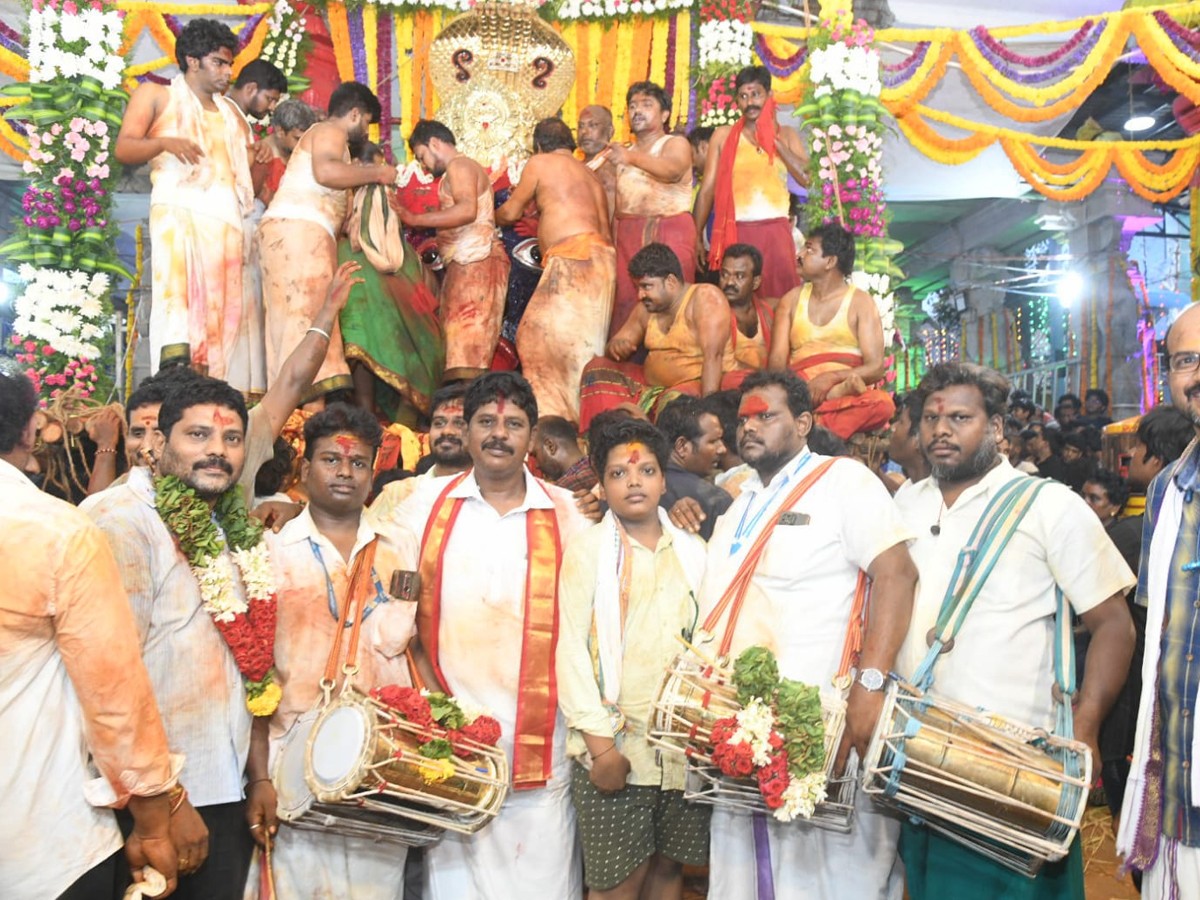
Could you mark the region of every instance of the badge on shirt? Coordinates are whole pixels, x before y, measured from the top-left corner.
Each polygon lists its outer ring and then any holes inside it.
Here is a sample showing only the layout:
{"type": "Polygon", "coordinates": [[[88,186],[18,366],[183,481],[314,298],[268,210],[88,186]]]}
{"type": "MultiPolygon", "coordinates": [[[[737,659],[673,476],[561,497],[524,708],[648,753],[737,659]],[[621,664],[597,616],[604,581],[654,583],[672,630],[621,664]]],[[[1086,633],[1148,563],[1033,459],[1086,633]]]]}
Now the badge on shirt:
{"type": "Polygon", "coordinates": [[[778,524],[784,526],[803,526],[810,524],[810,517],[808,514],[796,512],[785,512],[779,516],[778,524]]]}
{"type": "Polygon", "coordinates": [[[416,602],[420,597],[420,574],[414,571],[396,569],[392,573],[389,594],[401,600],[416,602]]]}

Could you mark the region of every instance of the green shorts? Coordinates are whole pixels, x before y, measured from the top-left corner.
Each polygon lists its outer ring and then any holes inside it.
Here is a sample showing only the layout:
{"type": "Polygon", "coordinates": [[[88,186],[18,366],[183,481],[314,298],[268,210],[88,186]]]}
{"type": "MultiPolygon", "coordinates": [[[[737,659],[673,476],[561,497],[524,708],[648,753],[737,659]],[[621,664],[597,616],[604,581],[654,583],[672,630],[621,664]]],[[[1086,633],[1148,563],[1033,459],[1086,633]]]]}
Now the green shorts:
{"type": "Polygon", "coordinates": [[[708,863],[710,806],[685,802],[681,791],[664,791],[656,786],[628,785],[617,794],[602,794],[591,782],[587,771],[577,763],[572,765],[571,790],[583,852],[586,886],[596,890],[611,890],[626,880],[638,867],[655,853],[686,865],[704,865],[708,863]]]}

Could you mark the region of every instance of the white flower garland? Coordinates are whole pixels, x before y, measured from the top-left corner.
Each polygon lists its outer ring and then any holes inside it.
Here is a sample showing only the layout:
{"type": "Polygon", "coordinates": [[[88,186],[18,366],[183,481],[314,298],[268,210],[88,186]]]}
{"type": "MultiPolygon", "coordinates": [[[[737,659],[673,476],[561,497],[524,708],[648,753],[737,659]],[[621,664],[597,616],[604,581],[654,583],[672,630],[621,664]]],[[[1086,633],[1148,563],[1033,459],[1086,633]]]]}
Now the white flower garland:
{"type": "Polygon", "coordinates": [[[561,20],[620,18],[630,16],[650,16],[667,13],[672,11],[692,8],[693,4],[690,0],[563,0],[556,12],[556,19],[561,20]]]}
{"type": "Polygon", "coordinates": [[[810,56],[810,79],[817,87],[813,95],[819,97],[829,94],[836,90],[854,90],[865,96],[879,96],[882,87],[879,75],[880,59],[878,52],[871,47],[851,46],[841,42],[834,42],[825,48],[814,51],[810,56]]]}
{"type": "Polygon", "coordinates": [[[24,263],[18,270],[18,275],[25,283],[25,288],[15,302],[13,332],[29,339],[41,341],[72,359],[97,360],[101,352],[96,343],[104,337],[106,327],[103,300],[109,289],[109,279],[106,275],[35,267],[24,263]]]}
{"type": "Polygon", "coordinates": [[[247,613],[249,600],[268,600],[276,591],[265,540],[261,539],[252,549],[227,553],[225,545],[216,556],[208,557],[203,564],[191,567],[199,585],[203,608],[215,621],[232,622],[238,614],[247,613]],[[246,599],[242,599],[234,584],[234,570],[235,566],[245,589],[246,599]]]}
{"type": "Polygon", "coordinates": [[[824,771],[815,771],[801,778],[792,777],[782,795],[784,802],[781,807],[773,811],[774,816],[778,821],[789,822],[798,817],[808,819],[814,814],[816,804],[824,801],[827,796],[826,788],[827,780],[824,771]]]}
{"type": "Polygon", "coordinates": [[[701,69],[713,66],[738,68],[750,65],[752,61],[753,30],[750,24],[736,19],[714,19],[700,22],[698,31],[697,44],[699,65],[701,69]]]}
{"type": "Polygon", "coordinates": [[[890,276],[886,274],[868,274],[860,270],[855,270],[851,275],[849,279],[854,286],[871,295],[875,302],[881,318],[884,334],[889,335],[894,328],[895,298],[890,286],[890,276]]]}
{"type": "Polygon", "coordinates": [[[105,88],[111,90],[120,86],[126,62],[119,53],[122,41],[123,13],[116,10],[105,11],[89,8],[79,9],[72,0],[68,0],[57,9],[36,2],[28,18],[28,41],[29,81],[33,83],[48,82],[56,79],[89,76],[96,78],[105,88]],[[67,49],[64,45],[83,45],[78,53],[67,49]]]}
{"type": "Polygon", "coordinates": [[[299,48],[304,38],[307,21],[305,17],[296,15],[296,11],[287,0],[276,0],[268,26],[268,36],[264,43],[260,57],[275,64],[287,78],[294,74],[297,65],[299,48]]]}

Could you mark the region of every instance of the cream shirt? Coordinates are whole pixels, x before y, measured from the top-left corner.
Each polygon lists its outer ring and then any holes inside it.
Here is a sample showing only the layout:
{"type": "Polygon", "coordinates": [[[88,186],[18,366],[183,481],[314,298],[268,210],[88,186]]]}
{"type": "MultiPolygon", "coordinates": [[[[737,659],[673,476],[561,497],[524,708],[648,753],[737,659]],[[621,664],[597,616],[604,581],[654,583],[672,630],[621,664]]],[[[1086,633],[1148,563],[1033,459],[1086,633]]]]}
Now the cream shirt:
{"type": "MultiPolygon", "coordinates": [[[[932,692],[974,707],[981,707],[1037,727],[1053,726],[1055,705],[1052,697],[1055,584],[1060,585],[1074,610],[1080,614],[1132,586],[1136,580],[1099,521],[1082,500],[1064,485],[1050,480],[1040,492],[968,613],[951,651],[942,655],[935,666],[932,692]]],[[[935,477],[901,487],[894,499],[905,521],[918,537],[909,547],[920,577],[909,634],[897,658],[896,671],[910,678],[928,651],[926,636],[935,623],[958,556],[995,491],[1012,479],[1024,477],[1004,458],[977,484],[964,491],[950,508],[945,510],[935,477]],[[935,537],[929,529],[937,523],[941,530],[935,537]]]]}
{"type": "MultiPolygon", "coordinates": [[[[731,647],[732,656],[753,645],[764,645],[776,653],[782,676],[826,688],[837,673],[854,598],[859,569],[866,570],[881,553],[913,538],[879,479],[856,460],[840,459],[793,505],[784,510],[783,502],[794,486],[826,458],[804,449],[764,487],[757,473],[750,473],[730,509],[718,519],[709,545],[708,562],[701,594],[701,622],[720,599],[760,530],[787,511],[795,524],[777,524],[752,577],[731,647]]],[[[724,632],[724,619],[718,624],[712,653],[724,632]]]]}

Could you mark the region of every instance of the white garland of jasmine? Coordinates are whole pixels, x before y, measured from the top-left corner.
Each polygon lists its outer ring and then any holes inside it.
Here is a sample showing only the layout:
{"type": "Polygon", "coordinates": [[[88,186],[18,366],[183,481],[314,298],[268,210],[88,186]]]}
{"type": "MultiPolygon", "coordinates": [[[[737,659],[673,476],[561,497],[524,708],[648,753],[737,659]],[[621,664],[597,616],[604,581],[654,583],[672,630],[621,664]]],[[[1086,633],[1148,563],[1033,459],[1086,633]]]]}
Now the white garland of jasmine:
{"type": "Polygon", "coordinates": [[[816,804],[824,801],[827,797],[826,786],[827,780],[824,771],[815,771],[801,778],[791,777],[789,785],[783,792],[784,805],[773,811],[773,815],[777,820],[785,822],[793,821],[797,817],[808,819],[814,814],[816,804]]]}
{"type": "Polygon", "coordinates": [[[268,37],[264,43],[260,57],[273,63],[289,78],[296,70],[298,49],[303,39],[307,20],[302,16],[295,16],[295,10],[287,0],[277,0],[272,12],[268,27],[268,37]]]}
{"type": "Polygon", "coordinates": [[[879,96],[882,85],[879,77],[880,59],[878,52],[872,48],[848,45],[841,42],[834,42],[827,47],[813,52],[810,57],[810,79],[817,87],[813,96],[819,97],[829,94],[836,90],[854,90],[865,96],[879,96]]]}
{"type": "Polygon", "coordinates": [[[266,542],[261,539],[252,549],[226,553],[224,546],[221,553],[206,559],[202,565],[191,566],[199,586],[203,608],[217,622],[232,622],[237,615],[248,612],[248,600],[267,600],[276,592],[266,542]],[[235,566],[242,580],[246,596],[244,601],[234,587],[234,572],[235,566]]]}
{"type": "Polygon", "coordinates": [[[109,289],[108,275],[35,267],[24,263],[18,270],[18,275],[25,283],[24,289],[13,305],[16,317],[12,330],[25,338],[41,341],[72,359],[98,360],[101,352],[96,343],[104,336],[106,326],[103,300],[109,289]]]}
{"type": "Polygon", "coordinates": [[[754,765],[762,767],[769,764],[773,753],[769,740],[776,723],[776,717],[770,706],[760,698],[754,698],[746,707],[736,713],[736,717],[739,727],[730,738],[730,743],[735,744],[745,742],[751,747],[754,765]]]}
{"type": "Polygon", "coordinates": [[[890,335],[894,327],[895,300],[894,295],[890,287],[890,276],[886,274],[868,274],[860,270],[856,270],[851,275],[849,279],[853,285],[871,295],[875,302],[880,314],[884,335],[890,335]]]}
{"type": "Polygon", "coordinates": [[[29,82],[35,83],[85,76],[94,77],[109,91],[120,86],[126,62],[119,53],[122,40],[123,14],[116,10],[103,11],[90,8],[79,9],[72,0],[67,0],[57,9],[36,2],[28,17],[28,40],[29,82]],[[68,45],[79,47],[78,52],[68,49],[68,45]]]}
{"type": "Polygon", "coordinates": [[[700,22],[698,31],[697,44],[699,65],[701,69],[713,66],[738,68],[750,65],[752,60],[753,31],[750,24],[736,19],[715,19],[700,22]]]}
{"type": "Polygon", "coordinates": [[[684,9],[692,9],[693,3],[689,0],[564,0],[557,9],[556,18],[562,20],[619,18],[634,15],[649,16],[684,9]]]}

